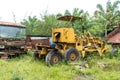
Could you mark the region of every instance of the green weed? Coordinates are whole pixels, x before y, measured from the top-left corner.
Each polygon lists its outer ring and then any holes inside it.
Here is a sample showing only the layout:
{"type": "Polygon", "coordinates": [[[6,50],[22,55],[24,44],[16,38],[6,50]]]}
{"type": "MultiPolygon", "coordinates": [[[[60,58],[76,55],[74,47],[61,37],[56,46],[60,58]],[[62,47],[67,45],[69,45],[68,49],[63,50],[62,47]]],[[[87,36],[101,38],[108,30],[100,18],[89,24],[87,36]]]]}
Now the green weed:
{"type": "MultiPolygon", "coordinates": [[[[92,55],[90,59],[86,60],[84,60],[88,63],[89,67],[84,69],[80,69],[75,67],[76,65],[65,64],[63,61],[63,63],[59,65],[55,65],[51,67],[48,67],[45,62],[43,58],[43,60],[34,60],[32,56],[26,55],[24,55],[20,57],[22,58],[13,58],[8,60],[4,60],[0,59],[0,70],[1,68],[0,75],[0,80],[80,80],[81,78],[86,79],[91,77],[91,76],[97,80],[119,80],[120,78],[119,76],[120,72],[120,60],[115,59],[117,58],[109,59],[108,57],[102,58],[104,59],[98,58],[92,58],[92,55]],[[97,63],[100,62],[106,66],[103,68],[99,67],[97,63]]],[[[81,60],[79,64],[77,65],[79,65],[85,61],[83,60],[81,60]]]]}

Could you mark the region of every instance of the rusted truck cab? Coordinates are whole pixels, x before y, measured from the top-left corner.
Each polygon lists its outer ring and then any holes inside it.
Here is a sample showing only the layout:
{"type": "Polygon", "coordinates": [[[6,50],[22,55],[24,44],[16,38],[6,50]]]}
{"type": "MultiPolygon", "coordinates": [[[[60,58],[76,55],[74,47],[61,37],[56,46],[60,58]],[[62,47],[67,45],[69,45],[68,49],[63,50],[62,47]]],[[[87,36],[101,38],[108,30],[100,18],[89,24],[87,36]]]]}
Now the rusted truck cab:
{"type": "Polygon", "coordinates": [[[3,58],[8,58],[10,56],[14,55],[18,55],[22,53],[25,53],[24,50],[25,41],[26,37],[26,30],[25,26],[22,25],[17,23],[8,22],[4,22],[0,21],[0,57],[3,58]]]}

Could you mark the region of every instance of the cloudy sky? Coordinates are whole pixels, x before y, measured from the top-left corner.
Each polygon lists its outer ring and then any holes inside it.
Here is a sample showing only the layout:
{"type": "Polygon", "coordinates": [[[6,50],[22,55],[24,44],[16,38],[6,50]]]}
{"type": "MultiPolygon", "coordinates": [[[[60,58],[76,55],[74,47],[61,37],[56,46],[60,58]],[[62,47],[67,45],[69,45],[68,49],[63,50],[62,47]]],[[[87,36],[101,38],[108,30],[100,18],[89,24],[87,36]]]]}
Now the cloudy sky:
{"type": "MultiPolygon", "coordinates": [[[[0,0],[0,20],[5,21],[9,21],[14,22],[13,13],[15,16],[15,18],[17,22],[19,22],[25,18],[27,18],[27,16],[34,16],[34,15],[39,17],[39,15],[44,13],[47,10],[48,13],[51,14],[64,13],[65,10],[67,10],[71,11],[75,8],[83,9],[85,11],[89,11],[91,15],[96,9],[96,5],[98,4],[102,4],[105,8],[106,2],[109,0],[0,0]]],[[[112,0],[110,1],[114,1],[116,0],[112,0]]]]}

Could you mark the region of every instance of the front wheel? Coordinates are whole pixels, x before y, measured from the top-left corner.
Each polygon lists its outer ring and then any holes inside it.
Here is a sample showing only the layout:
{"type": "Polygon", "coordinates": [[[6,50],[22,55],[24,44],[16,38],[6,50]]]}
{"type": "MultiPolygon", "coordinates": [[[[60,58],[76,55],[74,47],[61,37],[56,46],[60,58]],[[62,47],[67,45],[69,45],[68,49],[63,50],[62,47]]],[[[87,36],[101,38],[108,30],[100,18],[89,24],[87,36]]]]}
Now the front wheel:
{"type": "Polygon", "coordinates": [[[66,52],[65,55],[65,59],[67,62],[71,62],[78,61],[80,57],[80,55],[77,49],[73,48],[69,48],[66,52]]]}
{"type": "Polygon", "coordinates": [[[57,50],[52,50],[54,51],[50,51],[46,56],[46,63],[48,66],[52,66],[53,65],[61,62],[62,60],[62,56],[61,52],[60,52],[57,50]]]}

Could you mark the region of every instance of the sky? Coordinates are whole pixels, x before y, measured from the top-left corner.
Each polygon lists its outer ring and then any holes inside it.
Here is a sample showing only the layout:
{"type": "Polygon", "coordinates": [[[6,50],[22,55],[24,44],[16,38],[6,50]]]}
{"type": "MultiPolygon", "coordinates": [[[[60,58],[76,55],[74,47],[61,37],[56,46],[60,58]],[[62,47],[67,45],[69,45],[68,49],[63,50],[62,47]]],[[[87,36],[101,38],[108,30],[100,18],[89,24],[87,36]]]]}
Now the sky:
{"type": "MultiPolygon", "coordinates": [[[[0,0],[0,21],[7,21],[14,22],[16,19],[16,23],[17,21],[18,23],[24,19],[27,19],[28,16],[35,16],[40,17],[40,14],[44,14],[46,10],[48,14],[53,14],[62,13],[62,14],[66,11],[64,10],[68,10],[72,12],[74,8],[84,9],[82,10],[87,11],[92,15],[95,10],[97,9],[96,6],[98,4],[102,4],[104,8],[106,6],[106,2],[109,0],[0,0]]],[[[110,1],[114,1],[116,0],[112,0],[110,1]]]]}

